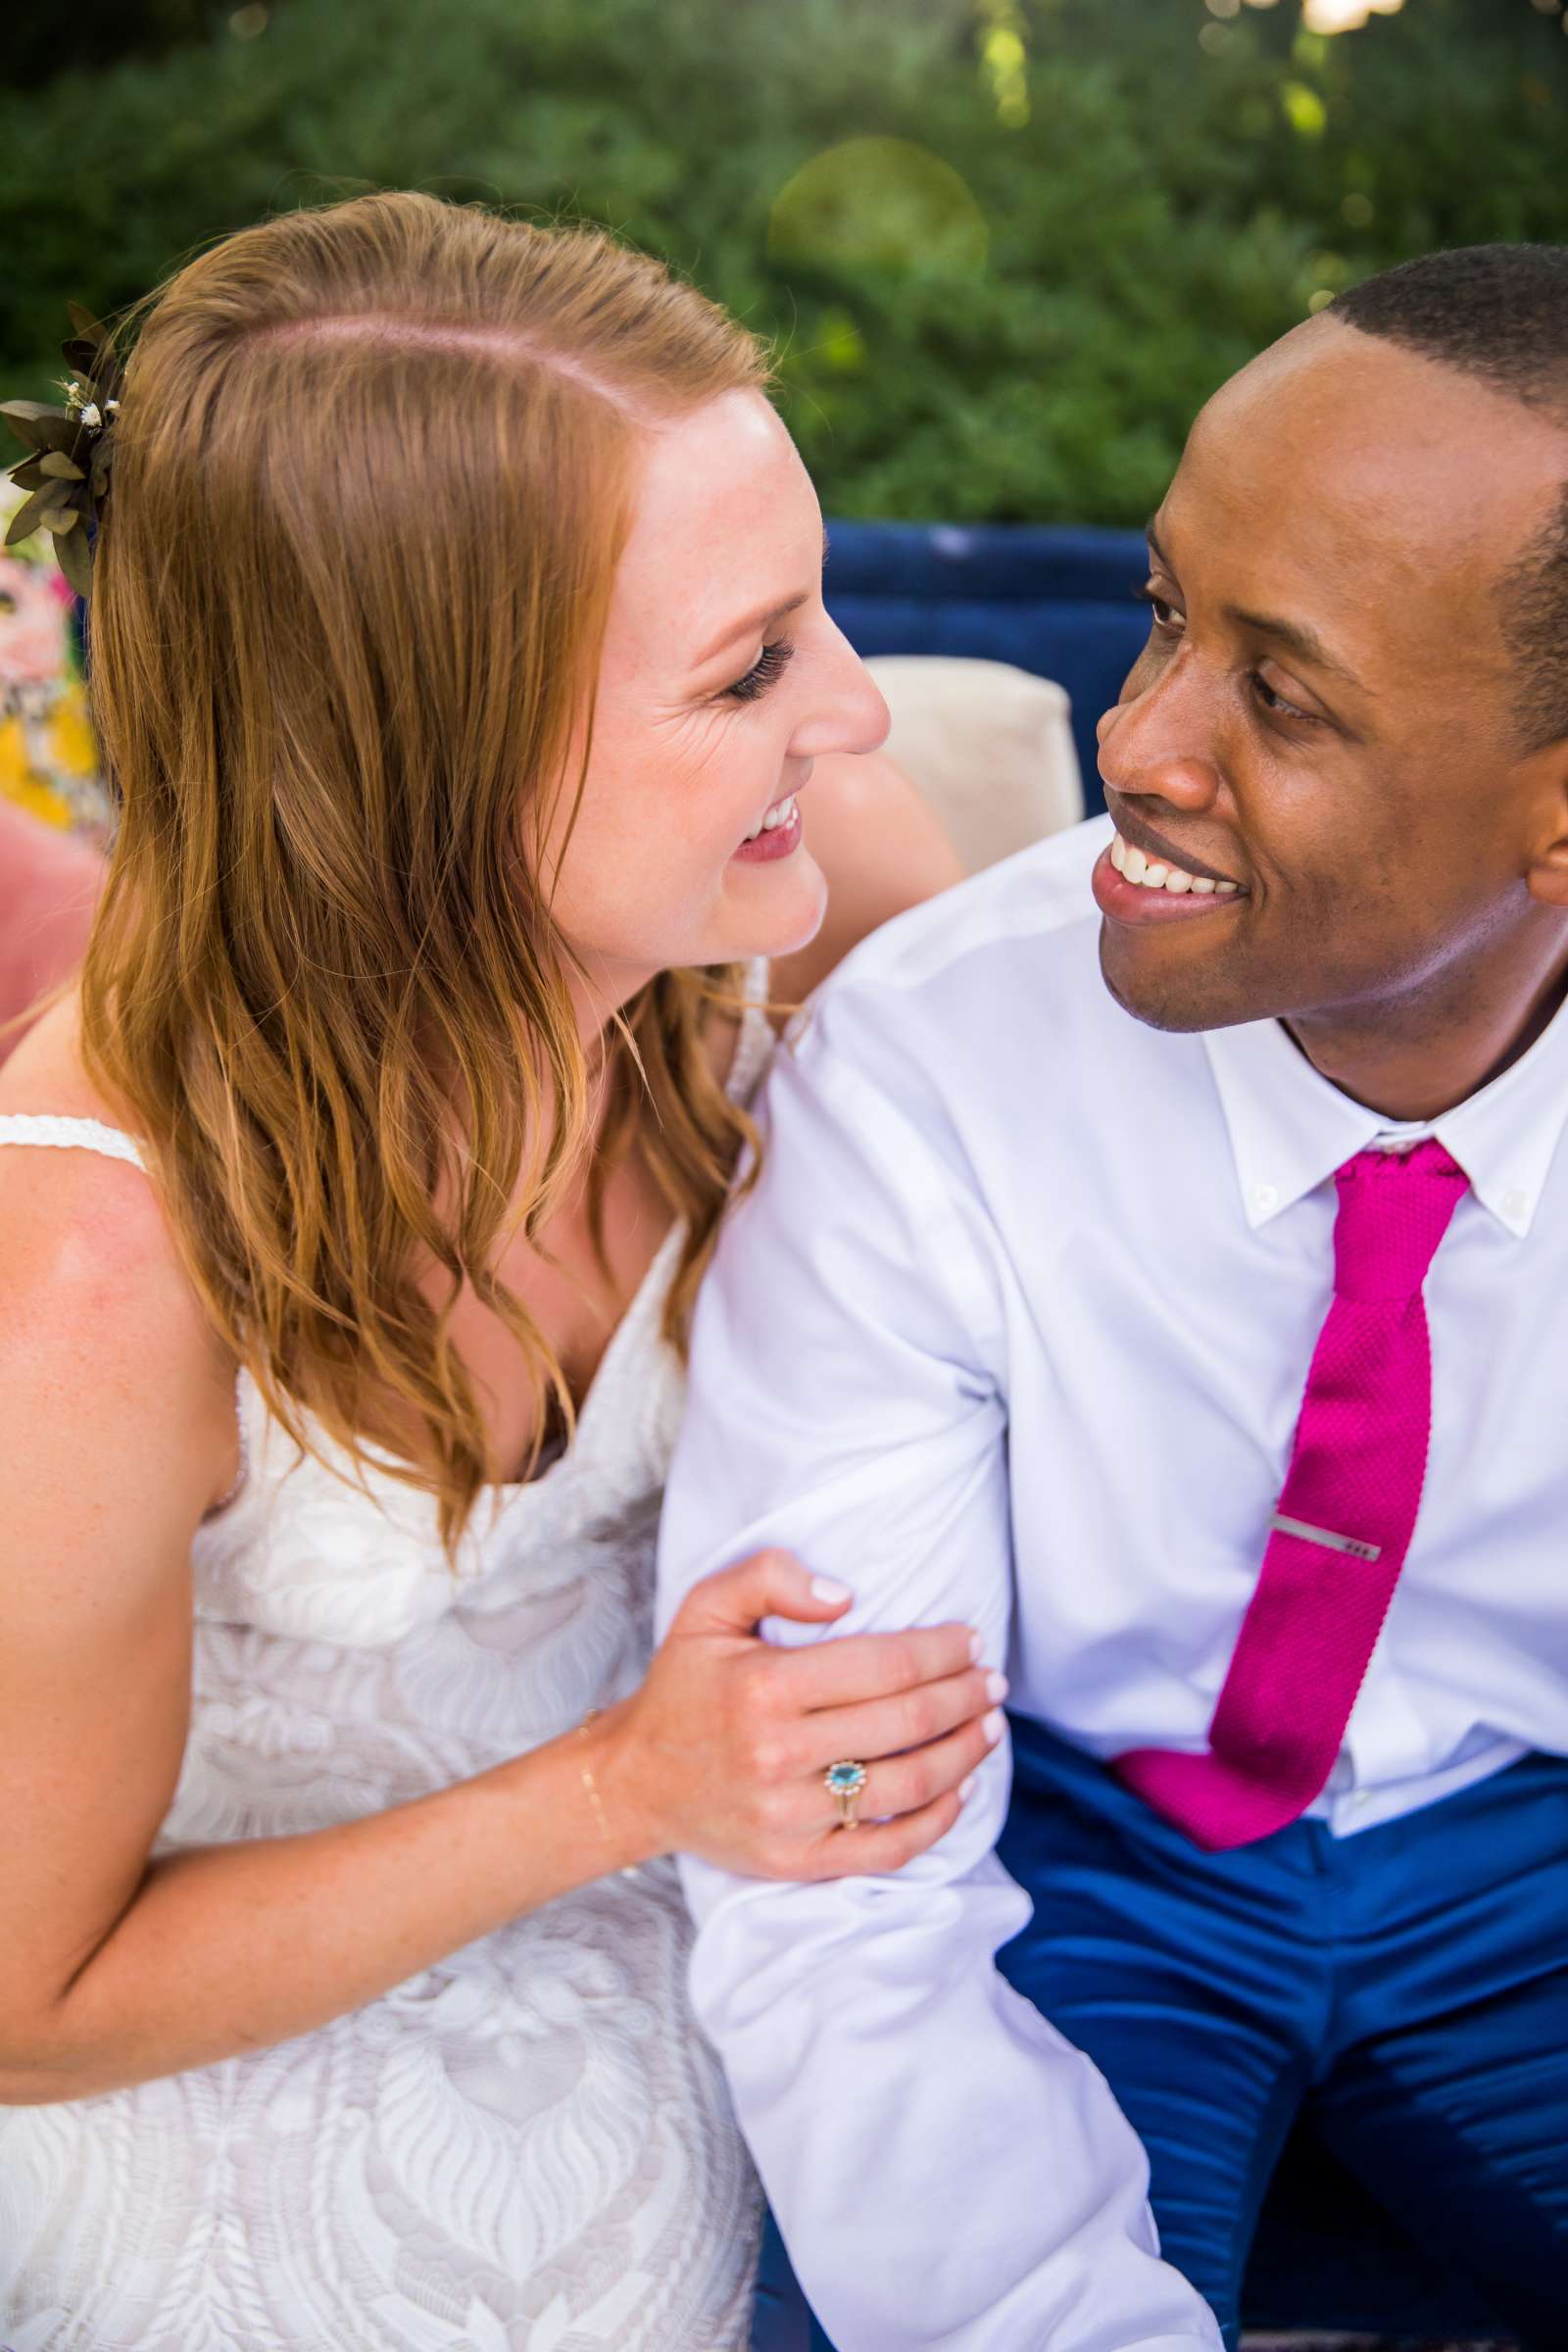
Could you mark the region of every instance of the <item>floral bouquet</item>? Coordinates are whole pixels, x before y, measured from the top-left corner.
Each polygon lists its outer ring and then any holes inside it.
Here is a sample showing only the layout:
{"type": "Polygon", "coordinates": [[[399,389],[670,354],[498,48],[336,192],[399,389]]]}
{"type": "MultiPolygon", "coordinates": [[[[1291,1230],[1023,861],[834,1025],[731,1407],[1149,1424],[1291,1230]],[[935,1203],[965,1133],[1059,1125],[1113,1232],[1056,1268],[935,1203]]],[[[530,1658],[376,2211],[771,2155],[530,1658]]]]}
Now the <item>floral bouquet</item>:
{"type": "MultiPolygon", "coordinates": [[[[104,839],[110,822],[110,804],[100,776],[82,679],[75,597],[56,562],[51,534],[41,530],[0,553],[0,794],[52,826],[104,839]]],[[[0,539],[24,502],[21,493],[0,477],[0,539]]]]}

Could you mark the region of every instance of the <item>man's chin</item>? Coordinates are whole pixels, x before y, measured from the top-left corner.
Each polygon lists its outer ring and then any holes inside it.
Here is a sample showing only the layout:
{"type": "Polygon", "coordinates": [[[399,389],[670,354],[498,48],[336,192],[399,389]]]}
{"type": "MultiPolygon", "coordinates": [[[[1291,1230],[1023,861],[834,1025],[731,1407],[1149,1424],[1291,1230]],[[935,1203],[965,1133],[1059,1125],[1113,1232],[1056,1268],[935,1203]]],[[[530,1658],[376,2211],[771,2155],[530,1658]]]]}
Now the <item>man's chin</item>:
{"type": "Polygon", "coordinates": [[[1101,971],[1105,986],[1119,1007],[1143,1024],[1161,1031],[1190,1034],[1246,1023],[1260,1016],[1250,1007],[1237,1004],[1230,993],[1215,985],[1217,975],[1197,971],[1163,971],[1141,968],[1148,960],[1136,952],[1121,954],[1117,931],[1109,918],[1102,918],[1099,946],[1101,971]]]}

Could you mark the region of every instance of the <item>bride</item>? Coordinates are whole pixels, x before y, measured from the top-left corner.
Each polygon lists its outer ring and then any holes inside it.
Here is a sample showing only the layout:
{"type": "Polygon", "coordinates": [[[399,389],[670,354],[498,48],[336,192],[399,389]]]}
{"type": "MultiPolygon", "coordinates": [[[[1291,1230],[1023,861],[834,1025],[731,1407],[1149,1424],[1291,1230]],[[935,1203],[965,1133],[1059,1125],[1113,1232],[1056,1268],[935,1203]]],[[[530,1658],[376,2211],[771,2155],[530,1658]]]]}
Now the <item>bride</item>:
{"type": "Polygon", "coordinates": [[[985,1746],[986,1672],[963,1626],[786,1650],[759,1638],[767,1615],[831,1622],[849,1597],[769,1553],[709,1580],[650,1657],[651,1539],[681,1396],[681,1340],[772,1037],[767,1005],[802,993],[861,931],[954,877],[942,838],[875,750],[886,712],[820,602],[821,518],[749,336],[665,271],[594,232],[538,229],[397,193],[264,223],[195,259],[147,306],[117,409],[72,407],[95,462],[91,645],[96,714],[122,821],[83,974],[0,1075],[0,2336],[17,2352],[74,2348],[729,2352],[746,2341],[760,2202],[714,2063],[688,2016],[675,1848],[759,1876],[889,1871],[944,1834],[985,1746]],[[869,1760],[865,1826],[847,1836],[822,1776],[839,1759],[869,1760]]]}

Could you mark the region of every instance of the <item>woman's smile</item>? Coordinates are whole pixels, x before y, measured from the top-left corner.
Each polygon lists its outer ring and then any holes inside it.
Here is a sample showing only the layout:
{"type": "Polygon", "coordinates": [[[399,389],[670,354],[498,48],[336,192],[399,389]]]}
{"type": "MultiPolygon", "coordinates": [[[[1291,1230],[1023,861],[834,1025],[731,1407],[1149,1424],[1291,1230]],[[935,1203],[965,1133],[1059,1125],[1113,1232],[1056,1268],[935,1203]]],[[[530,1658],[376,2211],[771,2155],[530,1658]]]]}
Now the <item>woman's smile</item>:
{"type": "Polygon", "coordinates": [[[793,791],[771,805],[754,832],[748,835],[735,852],[734,857],[750,861],[766,861],[788,857],[798,848],[802,840],[803,828],[796,795],[793,791]]]}

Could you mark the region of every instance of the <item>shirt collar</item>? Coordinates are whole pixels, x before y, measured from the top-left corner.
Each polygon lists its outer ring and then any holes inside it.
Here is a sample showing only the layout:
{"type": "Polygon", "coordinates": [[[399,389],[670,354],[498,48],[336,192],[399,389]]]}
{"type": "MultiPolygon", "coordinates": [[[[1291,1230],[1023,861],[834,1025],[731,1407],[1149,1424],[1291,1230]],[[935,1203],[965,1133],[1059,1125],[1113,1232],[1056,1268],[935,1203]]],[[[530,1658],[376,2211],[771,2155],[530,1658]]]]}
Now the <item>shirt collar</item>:
{"type": "MultiPolygon", "coordinates": [[[[1203,1033],[1203,1042],[1227,1125],[1245,1216],[1254,1231],[1323,1183],[1348,1158],[1371,1144],[1390,1122],[1337,1090],[1313,1068],[1278,1021],[1266,1021],[1203,1033]]],[[[1568,1010],[1565,1005],[1523,1056],[1480,1091],[1431,1123],[1429,1129],[1464,1170],[1478,1200],[1512,1237],[1528,1235],[1568,1115],[1568,1010]]]]}

